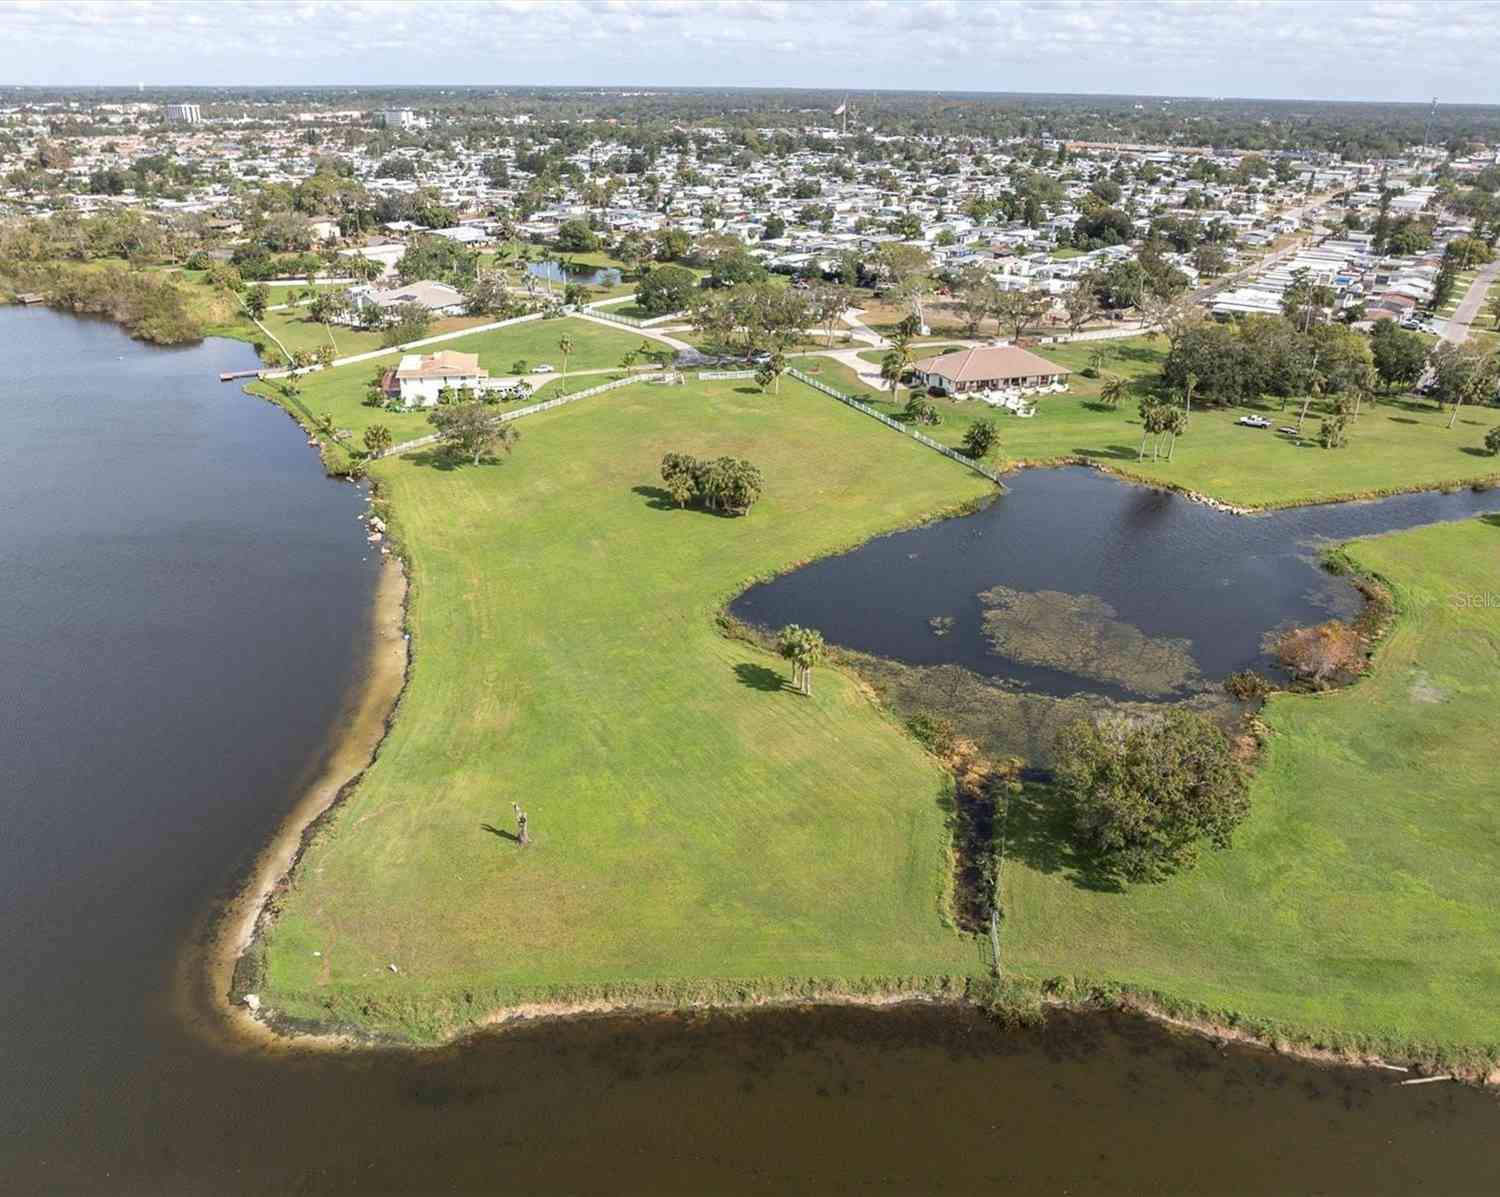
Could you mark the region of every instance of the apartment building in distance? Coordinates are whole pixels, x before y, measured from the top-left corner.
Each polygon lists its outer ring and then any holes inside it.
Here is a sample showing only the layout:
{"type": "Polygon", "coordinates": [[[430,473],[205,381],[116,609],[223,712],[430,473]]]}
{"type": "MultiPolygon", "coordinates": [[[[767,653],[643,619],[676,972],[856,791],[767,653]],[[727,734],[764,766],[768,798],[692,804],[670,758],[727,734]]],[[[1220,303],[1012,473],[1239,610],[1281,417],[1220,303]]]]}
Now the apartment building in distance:
{"type": "Polygon", "coordinates": [[[167,123],[172,124],[200,124],[202,120],[200,105],[195,104],[169,104],[164,107],[164,116],[167,123]]]}

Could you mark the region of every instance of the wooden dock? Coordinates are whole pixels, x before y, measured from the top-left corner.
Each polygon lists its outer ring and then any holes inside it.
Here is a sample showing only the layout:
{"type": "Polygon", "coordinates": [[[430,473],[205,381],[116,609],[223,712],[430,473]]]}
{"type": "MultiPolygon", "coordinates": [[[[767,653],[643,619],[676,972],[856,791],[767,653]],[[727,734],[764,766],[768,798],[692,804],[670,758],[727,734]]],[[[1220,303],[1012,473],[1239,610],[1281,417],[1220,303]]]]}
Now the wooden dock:
{"type": "Polygon", "coordinates": [[[228,382],[240,379],[249,378],[258,378],[262,372],[258,369],[251,369],[249,370],[233,371],[221,372],[219,376],[221,382],[228,382]]]}

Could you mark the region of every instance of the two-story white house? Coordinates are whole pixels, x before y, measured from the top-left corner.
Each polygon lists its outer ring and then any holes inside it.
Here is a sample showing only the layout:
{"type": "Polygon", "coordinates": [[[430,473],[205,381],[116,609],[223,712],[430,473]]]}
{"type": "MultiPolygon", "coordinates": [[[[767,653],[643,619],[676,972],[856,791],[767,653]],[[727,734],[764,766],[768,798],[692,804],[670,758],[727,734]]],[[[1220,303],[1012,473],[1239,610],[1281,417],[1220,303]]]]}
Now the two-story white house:
{"type": "Polygon", "coordinates": [[[476,393],[484,387],[490,371],[479,366],[477,354],[445,350],[430,355],[408,354],[402,357],[396,367],[387,370],[382,378],[382,387],[389,396],[398,397],[405,407],[436,406],[441,392],[448,388],[476,393]]]}

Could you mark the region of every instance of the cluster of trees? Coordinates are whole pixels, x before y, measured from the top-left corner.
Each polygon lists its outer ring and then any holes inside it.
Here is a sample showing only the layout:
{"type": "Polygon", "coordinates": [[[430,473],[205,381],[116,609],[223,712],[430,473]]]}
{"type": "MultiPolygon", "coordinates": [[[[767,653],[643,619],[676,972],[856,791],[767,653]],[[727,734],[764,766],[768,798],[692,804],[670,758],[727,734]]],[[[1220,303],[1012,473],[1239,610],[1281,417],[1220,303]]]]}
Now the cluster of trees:
{"type": "Polygon", "coordinates": [[[487,316],[493,319],[504,319],[524,314],[532,310],[534,306],[511,292],[503,274],[497,270],[477,274],[463,288],[466,310],[470,315],[487,316]]]}
{"type": "Polygon", "coordinates": [[[1500,360],[1481,345],[1471,341],[1460,344],[1442,343],[1431,353],[1429,363],[1433,374],[1430,393],[1440,408],[1450,406],[1452,413],[1448,427],[1453,429],[1463,404],[1478,405],[1494,401],[1500,382],[1500,360]]]}
{"type": "Polygon", "coordinates": [[[748,357],[759,351],[784,351],[799,341],[815,318],[808,298],[798,291],[761,282],[743,284],[726,289],[698,291],[687,311],[693,327],[718,345],[738,350],[748,357]]]}
{"type": "Polygon", "coordinates": [[[793,685],[800,693],[811,696],[811,671],[821,660],[825,651],[825,643],[822,634],[816,630],[792,624],[783,628],[778,635],[777,650],[780,656],[791,663],[793,668],[793,685]]]}
{"type": "Polygon", "coordinates": [[[1339,324],[1313,323],[1304,328],[1283,316],[1252,316],[1233,322],[1189,321],[1168,330],[1169,349],[1163,373],[1168,389],[1180,395],[1186,392],[1191,378],[1194,397],[1211,406],[1243,403],[1268,394],[1285,400],[1296,396],[1369,394],[1377,377],[1371,341],[1352,329],[1339,324]]]}
{"type": "Polygon", "coordinates": [[[32,218],[7,222],[0,226],[0,263],[63,261],[84,262],[102,259],[124,259],[136,267],[181,259],[196,239],[191,227],[159,223],[138,210],[124,209],[85,217],[71,211],[58,212],[48,219],[32,218]]]}
{"type": "Polygon", "coordinates": [[[1075,835],[1104,874],[1136,881],[1156,881],[1195,862],[1204,843],[1220,848],[1229,848],[1234,830],[1249,813],[1247,778],[1226,736],[1210,719],[1179,706],[1145,718],[1079,719],[1062,727],[1055,743],[1055,774],[1060,792],[1069,805],[1075,835]]]}
{"type": "Polygon", "coordinates": [[[473,250],[446,237],[422,236],[410,240],[395,269],[403,283],[427,280],[446,282],[461,289],[469,285],[476,273],[478,254],[473,250]]]}
{"type": "Polygon", "coordinates": [[[1171,462],[1176,438],[1187,430],[1190,398],[1181,406],[1152,397],[1141,399],[1139,407],[1143,430],[1138,459],[1144,459],[1148,441],[1152,442],[1153,460],[1160,460],[1163,455],[1161,446],[1166,445],[1165,458],[1171,462]]]}
{"type": "Polygon", "coordinates": [[[154,343],[168,345],[200,340],[205,333],[199,311],[194,308],[188,290],[162,275],[129,269],[117,264],[90,266],[66,263],[53,263],[29,268],[11,276],[23,284],[18,288],[44,291],[52,305],[74,312],[104,315],[125,327],[133,336],[154,343]]]}
{"type": "Polygon", "coordinates": [[[758,467],[746,460],[724,456],[714,459],[700,459],[687,454],[668,452],[662,459],[660,474],[673,503],[680,507],[697,505],[718,513],[744,515],[763,494],[764,480],[758,467]]]}

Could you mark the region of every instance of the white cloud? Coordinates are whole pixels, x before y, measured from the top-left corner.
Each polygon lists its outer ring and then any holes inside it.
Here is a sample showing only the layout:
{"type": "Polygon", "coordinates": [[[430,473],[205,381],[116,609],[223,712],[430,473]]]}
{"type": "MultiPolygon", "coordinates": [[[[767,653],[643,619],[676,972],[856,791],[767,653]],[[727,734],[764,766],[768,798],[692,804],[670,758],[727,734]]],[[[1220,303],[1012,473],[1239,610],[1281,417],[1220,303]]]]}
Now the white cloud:
{"type": "Polygon", "coordinates": [[[734,85],[1419,99],[1435,93],[1454,101],[1500,103],[1500,25],[1489,0],[1453,0],[1440,6],[1387,0],[1357,5],[1336,0],[754,0],[450,0],[439,5],[408,0],[158,0],[0,0],[0,38],[26,52],[8,55],[5,82],[59,85],[71,83],[327,84],[358,83],[734,85]]]}

